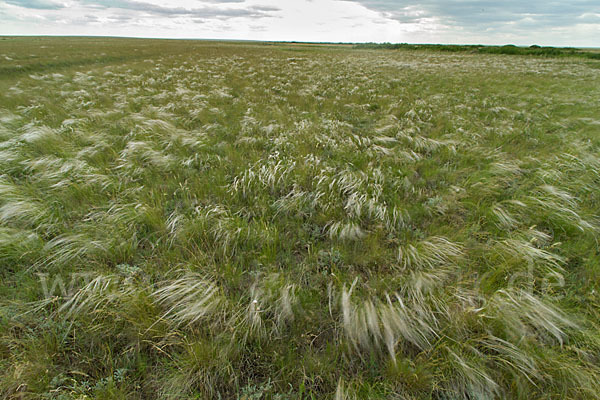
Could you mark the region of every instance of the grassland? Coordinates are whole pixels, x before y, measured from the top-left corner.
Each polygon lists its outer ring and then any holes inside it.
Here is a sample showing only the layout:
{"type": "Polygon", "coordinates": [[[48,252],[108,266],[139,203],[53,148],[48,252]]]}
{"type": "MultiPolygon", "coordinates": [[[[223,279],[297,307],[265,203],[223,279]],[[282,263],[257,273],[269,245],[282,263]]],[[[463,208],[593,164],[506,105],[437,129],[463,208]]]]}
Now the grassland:
{"type": "Polygon", "coordinates": [[[498,54],[527,56],[546,57],[577,57],[600,60],[600,54],[597,49],[586,48],[582,49],[569,47],[544,47],[536,45],[525,47],[512,45],[496,46],[474,45],[448,45],[426,44],[414,44],[400,43],[396,44],[388,43],[361,43],[353,46],[357,49],[377,49],[400,50],[425,50],[443,52],[450,52],[457,53],[466,52],[474,54],[498,54]]]}
{"type": "Polygon", "coordinates": [[[600,195],[600,61],[578,57],[542,57],[417,49],[409,52],[336,46],[69,38],[0,38],[0,397],[13,399],[600,399],[600,259],[598,246],[600,195]]]}

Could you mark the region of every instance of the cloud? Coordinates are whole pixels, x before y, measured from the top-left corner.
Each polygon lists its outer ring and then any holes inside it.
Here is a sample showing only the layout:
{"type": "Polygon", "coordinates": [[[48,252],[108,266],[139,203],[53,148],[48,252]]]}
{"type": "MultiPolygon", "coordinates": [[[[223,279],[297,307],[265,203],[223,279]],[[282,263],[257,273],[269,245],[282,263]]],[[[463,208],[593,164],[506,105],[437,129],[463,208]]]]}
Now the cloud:
{"type": "MultiPolygon", "coordinates": [[[[216,19],[243,17],[258,18],[272,16],[273,12],[279,11],[278,7],[256,6],[252,6],[244,8],[224,8],[216,6],[207,6],[192,8],[163,6],[141,1],[131,0],[84,0],[80,3],[93,8],[108,9],[116,9],[133,11],[165,17],[190,17],[206,19],[209,18],[218,18],[216,19]]],[[[221,1],[218,3],[239,3],[239,0],[230,0],[228,1],[221,1]]]]}
{"type": "Polygon", "coordinates": [[[11,5],[18,6],[24,8],[39,10],[56,10],[60,9],[65,8],[64,4],[59,3],[49,0],[4,0],[4,3],[11,5]]]}
{"type": "Polygon", "coordinates": [[[578,0],[567,2],[558,2],[542,0],[531,0],[527,1],[517,0],[498,1],[494,0],[425,0],[421,1],[407,0],[345,0],[358,3],[372,10],[379,11],[389,18],[394,19],[402,23],[418,23],[425,20],[435,20],[447,26],[459,26],[466,29],[485,29],[491,27],[498,27],[506,24],[548,27],[575,25],[582,16],[596,13],[600,13],[600,3],[596,0],[578,0]]]}
{"type": "Polygon", "coordinates": [[[5,34],[66,34],[160,37],[182,37],[271,40],[412,42],[417,43],[442,43],[527,44],[581,46],[597,46],[600,35],[600,0],[575,0],[567,2],[532,0],[386,0],[0,0],[0,30],[5,34]]]}

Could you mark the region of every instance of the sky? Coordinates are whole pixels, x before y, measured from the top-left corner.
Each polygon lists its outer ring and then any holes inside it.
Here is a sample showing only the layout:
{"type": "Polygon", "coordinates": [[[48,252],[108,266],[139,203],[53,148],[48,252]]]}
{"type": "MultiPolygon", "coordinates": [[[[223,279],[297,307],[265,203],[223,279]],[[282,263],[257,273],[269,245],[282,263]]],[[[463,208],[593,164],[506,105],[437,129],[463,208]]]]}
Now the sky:
{"type": "Polygon", "coordinates": [[[497,1],[481,0],[186,0],[0,0],[0,35],[106,35],[111,36],[288,41],[430,43],[545,45],[559,46],[600,47],[600,0],[553,1],[549,0],[515,0],[497,1]]]}

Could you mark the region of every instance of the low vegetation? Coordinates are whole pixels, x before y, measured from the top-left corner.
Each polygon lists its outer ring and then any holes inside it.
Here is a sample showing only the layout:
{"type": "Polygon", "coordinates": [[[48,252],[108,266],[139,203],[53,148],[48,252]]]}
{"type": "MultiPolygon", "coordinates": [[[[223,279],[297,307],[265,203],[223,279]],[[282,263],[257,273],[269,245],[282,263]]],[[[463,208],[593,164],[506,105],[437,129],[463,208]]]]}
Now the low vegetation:
{"type": "Polygon", "coordinates": [[[582,49],[567,47],[554,47],[534,45],[527,47],[511,45],[497,46],[471,45],[447,45],[425,44],[415,44],[399,43],[395,44],[389,43],[361,43],[353,46],[357,49],[377,49],[400,50],[418,50],[448,52],[466,52],[476,54],[496,54],[517,55],[543,57],[578,57],[599,60],[600,54],[596,49],[582,49]]]}
{"type": "Polygon", "coordinates": [[[529,57],[424,49],[418,52],[360,51],[350,46],[67,38],[0,38],[0,398],[96,399],[600,399],[600,257],[598,248],[600,196],[600,71],[598,61],[577,57],[529,57]]]}

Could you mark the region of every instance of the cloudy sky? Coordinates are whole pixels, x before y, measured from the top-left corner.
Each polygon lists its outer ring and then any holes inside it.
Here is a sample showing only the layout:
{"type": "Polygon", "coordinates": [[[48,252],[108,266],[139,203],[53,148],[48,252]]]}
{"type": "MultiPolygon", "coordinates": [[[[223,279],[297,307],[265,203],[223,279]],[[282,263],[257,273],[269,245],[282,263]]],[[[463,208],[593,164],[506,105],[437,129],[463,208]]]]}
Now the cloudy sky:
{"type": "Polygon", "coordinates": [[[576,0],[572,1],[528,0],[483,1],[468,0],[191,0],[0,0],[0,34],[102,35],[148,37],[231,39],[363,42],[460,43],[577,46],[600,47],[600,0],[576,0]]]}

